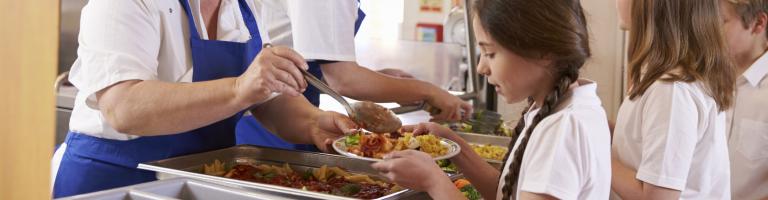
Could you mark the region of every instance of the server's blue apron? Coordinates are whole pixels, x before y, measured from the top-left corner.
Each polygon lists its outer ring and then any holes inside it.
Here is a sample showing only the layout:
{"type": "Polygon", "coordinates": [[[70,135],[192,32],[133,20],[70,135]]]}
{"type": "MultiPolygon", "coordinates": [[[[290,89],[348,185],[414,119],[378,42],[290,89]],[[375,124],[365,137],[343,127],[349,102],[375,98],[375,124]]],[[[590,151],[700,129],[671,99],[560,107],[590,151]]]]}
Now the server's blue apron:
{"type": "MultiPolygon", "coordinates": [[[[98,138],[78,133],[70,132],[66,140],[67,146],[58,171],[54,188],[54,197],[58,198],[157,180],[154,172],[137,169],[138,163],[224,148],[233,146],[235,142],[234,132],[237,121],[242,117],[242,111],[233,116],[208,126],[184,133],[162,136],[142,137],[132,140],[123,141],[98,138]]],[[[187,0],[180,0],[187,16],[190,35],[190,43],[193,68],[193,81],[204,81],[238,76],[244,72],[261,49],[262,43],[256,21],[253,14],[244,0],[239,0],[242,16],[251,36],[249,41],[242,43],[201,39],[194,23],[189,4],[187,0]]]]}
{"type": "MultiPolygon", "coordinates": [[[[285,149],[290,149],[310,151],[319,151],[314,145],[306,144],[294,144],[286,141],[269,132],[259,124],[259,122],[252,116],[246,116],[241,119],[236,128],[236,138],[237,144],[248,144],[285,149]]],[[[314,106],[319,106],[320,91],[316,87],[309,85],[303,94],[314,106]]],[[[308,63],[309,68],[308,72],[321,79],[323,76],[320,65],[330,61],[312,61],[308,63]]],[[[358,31],[365,16],[364,12],[360,9],[358,9],[358,16],[355,22],[355,34],[358,31]]]]}

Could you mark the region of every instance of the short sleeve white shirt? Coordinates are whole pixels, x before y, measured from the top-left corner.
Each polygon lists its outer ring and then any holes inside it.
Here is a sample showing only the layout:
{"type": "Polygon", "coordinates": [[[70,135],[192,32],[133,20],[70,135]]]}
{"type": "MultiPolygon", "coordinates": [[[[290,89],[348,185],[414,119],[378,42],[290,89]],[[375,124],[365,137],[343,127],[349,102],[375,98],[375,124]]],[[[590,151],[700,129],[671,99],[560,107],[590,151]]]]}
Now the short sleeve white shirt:
{"type": "Polygon", "coordinates": [[[268,30],[273,44],[291,46],[307,60],[355,61],[355,55],[354,30],[357,17],[358,2],[354,0],[263,0],[264,6],[271,9],[265,10],[264,17],[268,25],[268,30]]]}
{"type": "MultiPolygon", "coordinates": [[[[558,111],[545,118],[535,127],[523,156],[520,174],[515,194],[518,200],[521,191],[548,195],[561,199],[607,199],[610,193],[611,175],[610,135],[606,115],[596,91],[596,84],[585,80],[579,80],[580,86],[573,88],[565,101],[560,107],[558,111]]],[[[514,155],[509,155],[502,171],[497,192],[497,199],[502,198],[502,188],[505,183],[504,177],[509,173],[509,167],[512,162],[514,155]]],[[[535,109],[526,113],[524,120],[528,126],[539,110],[535,109]]],[[[516,142],[512,151],[516,150],[520,144],[522,136],[516,142]]],[[[523,131],[527,131],[527,126],[523,131]]]]}
{"type": "MultiPolygon", "coordinates": [[[[187,16],[178,0],[90,0],[82,10],[79,40],[78,57],[71,69],[69,79],[79,91],[76,97],[70,123],[70,130],[76,132],[106,139],[127,140],[139,137],[117,132],[108,124],[95,104],[95,93],[118,82],[129,80],[157,80],[169,82],[191,82],[192,64],[189,46],[189,34],[187,16]]],[[[240,12],[238,0],[222,0],[220,9],[217,40],[240,42],[248,41],[250,35],[240,12]]],[[[194,16],[198,31],[204,40],[208,38],[200,11],[200,0],[190,0],[191,11],[194,16]]],[[[248,0],[249,7],[255,15],[263,41],[268,41],[265,27],[261,21],[261,4],[248,0]]]]}
{"type": "Polygon", "coordinates": [[[713,98],[706,94],[700,82],[669,82],[657,81],[650,86],[643,95],[631,100],[625,100],[619,111],[614,134],[612,151],[616,153],[619,160],[630,168],[637,171],[636,179],[657,186],[681,191],[680,199],[730,199],[730,175],[727,145],[725,131],[725,114],[718,111],[718,107],[713,98]]]}

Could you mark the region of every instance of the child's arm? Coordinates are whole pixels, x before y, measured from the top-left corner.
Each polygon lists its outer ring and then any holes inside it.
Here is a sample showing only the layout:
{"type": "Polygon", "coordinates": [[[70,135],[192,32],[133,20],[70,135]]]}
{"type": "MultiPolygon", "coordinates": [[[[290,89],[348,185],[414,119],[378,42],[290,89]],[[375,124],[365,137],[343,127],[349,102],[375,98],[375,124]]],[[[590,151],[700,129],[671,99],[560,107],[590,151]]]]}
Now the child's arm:
{"type": "Polygon", "coordinates": [[[376,162],[370,166],[381,173],[380,174],[386,177],[391,181],[403,187],[420,191],[424,191],[428,193],[432,199],[466,199],[462,193],[456,188],[449,178],[436,164],[430,155],[420,151],[411,150],[393,152],[385,156],[384,161],[376,162]]]}
{"type": "Polygon", "coordinates": [[[617,159],[613,157],[612,162],[612,188],[621,198],[626,200],[639,199],[679,199],[681,192],[677,190],[670,189],[657,186],[634,179],[637,172],[627,167],[617,159]]]}
{"type": "Polygon", "coordinates": [[[642,199],[643,183],[635,178],[636,172],[626,166],[617,158],[615,153],[611,153],[615,156],[613,156],[611,165],[612,169],[612,182],[611,186],[614,191],[622,198],[620,199],[630,200],[633,198],[642,199]]]}
{"type": "Polygon", "coordinates": [[[661,187],[634,179],[637,172],[627,167],[617,159],[612,159],[612,188],[623,200],[644,199],[679,199],[681,191],[661,187]]]}
{"type": "Polygon", "coordinates": [[[407,127],[407,129],[413,129],[414,134],[427,133],[436,135],[456,142],[462,149],[459,154],[452,158],[451,160],[463,174],[475,187],[485,199],[496,199],[496,194],[499,182],[498,182],[501,172],[489,164],[484,159],[474,152],[471,146],[459,136],[449,129],[438,124],[432,123],[422,123],[415,127],[407,127]]]}
{"type": "Polygon", "coordinates": [[[613,151],[612,166],[612,188],[624,199],[678,199],[685,186],[692,165],[698,139],[699,121],[708,119],[700,119],[693,95],[682,84],[674,83],[664,83],[648,89],[646,93],[648,97],[643,108],[643,116],[640,120],[642,124],[639,131],[642,135],[642,156],[636,170],[624,164],[619,158],[617,153],[613,151]]]}

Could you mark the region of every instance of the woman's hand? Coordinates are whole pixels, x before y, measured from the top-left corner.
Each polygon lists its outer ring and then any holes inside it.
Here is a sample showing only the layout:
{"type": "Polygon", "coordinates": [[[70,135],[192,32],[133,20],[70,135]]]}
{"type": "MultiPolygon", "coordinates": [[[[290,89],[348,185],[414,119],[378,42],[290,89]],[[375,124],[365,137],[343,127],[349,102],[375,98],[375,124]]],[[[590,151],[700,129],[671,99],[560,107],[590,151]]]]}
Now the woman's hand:
{"type": "Polygon", "coordinates": [[[442,90],[438,90],[425,101],[429,104],[439,109],[440,109],[440,113],[432,116],[432,121],[457,121],[461,119],[468,119],[471,115],[473,109],[472,105],[464,101],[458,97],[451,94],[442,90]]]}
{"type": "Polygon", "coordinates": [[[235,84],[236,97],[238,101],[248,106],[261,102],[268,99],[272,93],[280,93],[295,96],[299,96],[306,89],[307,84],[300,70],[307,70],[308,67],[303,57],[296,52],[289,48],[280,46],[270,47],[269,46],[262,49],[248,68],[241,76],[237,77],[235,84]]]}
{"type": "Polygon", "coordinates": [[[331,152],[332,148],[332,144],[333,140],[337,138],[346,134],[350,134],[356,130],[357,126],[353,121],[346,116],[335,112],[327,111],[323,111],[315,120],[316,124],[312,130],[309,135],[311,137],[312,141],[321,151],[326,153],[331,152]]]}

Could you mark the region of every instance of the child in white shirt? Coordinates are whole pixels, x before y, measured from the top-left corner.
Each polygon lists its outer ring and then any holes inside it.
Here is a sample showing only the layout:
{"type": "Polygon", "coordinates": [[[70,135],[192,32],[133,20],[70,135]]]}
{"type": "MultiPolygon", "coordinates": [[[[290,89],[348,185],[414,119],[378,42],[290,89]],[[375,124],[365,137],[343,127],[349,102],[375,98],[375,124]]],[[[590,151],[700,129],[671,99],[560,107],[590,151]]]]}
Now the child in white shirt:
{"type": "Polygon", "coordinates": [[[618,0],[624,28],[628,29],[630,34],[628,63],[630,88],[628,97],[620,107],[613,139],[613,173],[612,188],[623,199],[730,199],[730,176],[724,112],[732,103],[734,72],[728,59],[719,16],[719,0],[633,0],[630,6],[626,0],[618,0]]]}
{"type": "MultiPolygon", "coordinates": [[[[422,124],[415,128],[414,133],[427,132],[453,140],[461,145],[462,151],[451,160],[479,191],[485,199],[534,199],[547,198],[570,199],[607,199],[610,192],[610,137],[606,116],[596,92],[596,83],[579,78],[579,70],[590,55],[588,32],[585,18],[579,0],[481,0],[475,3],[474,31],[482,54],[478,68],[479,73],[487,76],[489,82],[508,103],[530,100],[531,105],[514,131],[519,137],[510,144],[505,163],[500,171],[494,168],[472,150],[470,146],[458,136],[446,128],[436,124],[422,124]]],[[[463,197],[428,154],[417,151],[392,152],[385,160],[371,165],[397,184],[413,189],[427,191],[433,199],[455,199],[463,197]]]]}

